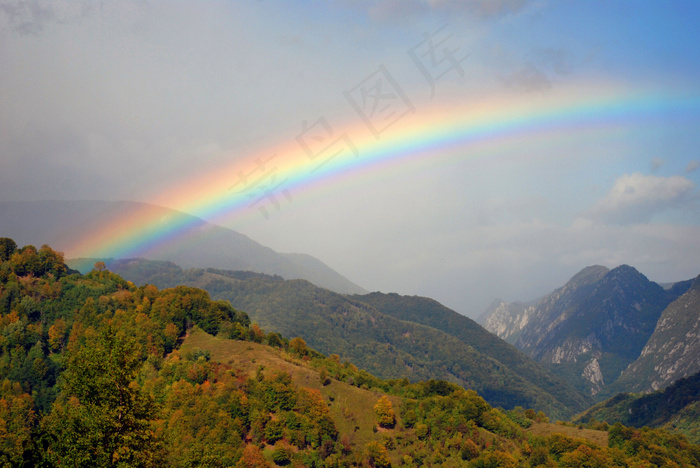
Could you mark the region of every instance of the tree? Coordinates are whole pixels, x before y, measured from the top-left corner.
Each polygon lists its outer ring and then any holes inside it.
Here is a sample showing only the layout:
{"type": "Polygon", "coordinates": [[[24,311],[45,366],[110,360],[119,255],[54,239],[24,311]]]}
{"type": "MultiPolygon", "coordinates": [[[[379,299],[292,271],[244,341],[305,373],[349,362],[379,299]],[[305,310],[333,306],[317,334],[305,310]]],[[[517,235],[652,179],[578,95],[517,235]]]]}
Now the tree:
{"type": "Polygon", "coordinates": [[[367,461],[370,467],[375,468],[387,468],[391,467],[391,463],[387,453],[386,447],[380,443],[376,441],[372,441],[366,445],[366,449],[367,461]]]}
{"type": "Polygon", "coordinates": [[[107,325],[98,336],[88,340],[83,346],[70,352],[67,359],[62,397],[56,403],[52,412],[44,419],[44,427],[51,439],[47,453],[48,460],[58,466],[159,466],[162,458],[161,446],[150,426],[156,415],[156,407],[151,397],[143,391],[134,380],[141,366],[136,341],[107,325]]]}
{"type": "Polygon", "coordinates": [[[61,350],[63,346],[67,329],[67,323],[63,318],[59,318],[50,328],[48,334],[49,338],[48,342],[50,350],[55,352],[61,350]]]}
{"type": "Polygon", "coordinates": [[[63,253],[55,251],[45,244],[41,246],[41,247],[38,253],[40,273],[42,276],[49,273],[57,277],[63,276],[67,273],[67,269],[63,253]]]}
{"type": "Polygon", "coordinates": [[[289,343],[289,350],[297,354],[302,357],[308,354],[308,348],[306,342],[300,337],[294,337],[289,343]]]}
{"type": "Polygon", "coordinates": [[[386,428],[394,428],[396,421],[395,414],[391,403],[387,396],[383,395],[377,402],[374,407],[374,410],[378,418],[379,426],[386,428]]]}
{"type": "Polygon", "coordinates": [[[0,262],[4,262],[9,260],[14,252],[17,250],[17,245],[14,240],[10,238],[2,237],[0,240],[0,262]]]}
{"type": "Polygon", "coordinates": [[[237,468],[265,468],[270,467],[270,464],[267,462],[259,448],[256,445],[250,444],[245,447],[243,451],[242,457],[236,465],[237,468]]]}
{"type": "Polygon", "coordinates": [[[479,455],[479,448],[475,442],[469,438],[465,440],[460,449],[460,455],[463,460],[471,460],[475,458],[479,455]]]}
{"type": "Polygon", "coordinates": [[[33,408],[34,404],[31,396],[23,392],[19,383],[3,380],[0,384],[0,465],[5,466],[20,466],[27,451],[31,449],[31,434],[36,418],[33,408]]]}

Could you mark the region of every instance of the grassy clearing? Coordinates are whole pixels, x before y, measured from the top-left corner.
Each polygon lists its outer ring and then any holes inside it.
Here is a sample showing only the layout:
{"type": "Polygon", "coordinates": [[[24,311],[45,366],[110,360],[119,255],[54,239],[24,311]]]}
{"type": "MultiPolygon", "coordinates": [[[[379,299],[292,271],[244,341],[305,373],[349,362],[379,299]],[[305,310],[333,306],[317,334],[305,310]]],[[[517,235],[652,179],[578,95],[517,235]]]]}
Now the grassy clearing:
{"type": "MultiPolygon", "coordinates": [[[[330,384],[323,386],[318,372],[300,359],[280,349],[252,342],[222,339],[210,335],[196,327],[184,341],[180,351],[183,355],[197,348],[210,351],[212,361],[230,365],[237,370],[244,372],[253,377],[261,365],[265,373],[287,372],[292,376],[292,380],[297,386],[319,390],[327,402],[332,416],[341,435],[347,435],[351,443],[357,447],[362,447],[369,442],[378,438],[374,431],[377,421],[373,408],[380,396],[378,393],[360,388],[332,379],[330,384]]],[[[401,398],[389,396],[398,417],[398,409],[401,403],[401,398]]],[[[390,435],[397,429],[385,431],[390,435]]]]}
{"type": "Polygon", "coordinates": [[[606,448],[608,445],[608,432],[606,431],[593,430],[584,428],[580,429],[577,427],[566,426],[558,424],[544,423],[535,423],[527,430],[534,435],[544,436],[556,433],[563,434],[570,437],[582,438],[606,448]]]}

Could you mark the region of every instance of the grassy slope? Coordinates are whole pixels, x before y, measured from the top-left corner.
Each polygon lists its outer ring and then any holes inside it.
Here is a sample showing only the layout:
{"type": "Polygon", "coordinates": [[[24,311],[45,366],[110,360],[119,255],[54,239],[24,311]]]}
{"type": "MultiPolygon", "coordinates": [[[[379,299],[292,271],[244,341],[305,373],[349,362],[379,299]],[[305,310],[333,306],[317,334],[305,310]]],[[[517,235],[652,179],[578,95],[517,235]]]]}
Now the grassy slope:
{"type": "MultiPolygon", "coordinates": [[[[332,379],[329,385],[323,386],[319,377],[319,372],[309,366],[300,359],[291,356],[280,349],[252,342],[221,339],[208,334],[197,328],[191,335],[186,338],[181,347],[182,355],[196,348],[210,351],[212,360],[226,364],[245,371],[252,377],[262,365],[264,372],[286,372],[290,374],[295,385],[319,390],[328,404],[333,419],[342,434],[352,434],[356,444],[363,445],[374,439],[374,429],[376,417],[372,408],[381,394],[343,383],[332,379]]],[[[396,405],[400,402],[398,397],[390,397],[396,405]]]]}
{"type": "MultiPolygon", "coordinates": [[[[280,349],[256,343],[223,339],[215,337],[195,328],[182,344],[180,351],[183,355],[197,348],[209,351],[213,361],[224,363],[254,376],[261,365],[265,372],[272,373],[282,371],[290,374],[295,385],[319,390],[328,404],[332,417],[341,435],[349,435],[354,445],[360,447],[374,440],[381,440],[384,435],[395,437],[408,436],[411,430],[403,428],[398,409],[403,402],[403,398],[396,396],[389,397],[396,410],[397,424],[395,429],[380,429],[376,431],[376,416],[372,408],[382,394],[376,391],[363,389],[332,379],[329,385],[323,386],[319,377],[319,372],[301,359],[294,357],[280,349]]],[[[608,447],[608,433],[604,431],[577,428],[559,424],[535,423],[526,432],[536,436],[545,436],[557,433],[572,437],[585,439],[602,447],[608,447]]],[[[508,440],[480,428],[483,436],[492,441],[499,439],[501,444],[509,447],[512,443],[508,440]]],[[[389,455],[393,462],[399,464],[399,449],[389,451],[389,455]]]]}

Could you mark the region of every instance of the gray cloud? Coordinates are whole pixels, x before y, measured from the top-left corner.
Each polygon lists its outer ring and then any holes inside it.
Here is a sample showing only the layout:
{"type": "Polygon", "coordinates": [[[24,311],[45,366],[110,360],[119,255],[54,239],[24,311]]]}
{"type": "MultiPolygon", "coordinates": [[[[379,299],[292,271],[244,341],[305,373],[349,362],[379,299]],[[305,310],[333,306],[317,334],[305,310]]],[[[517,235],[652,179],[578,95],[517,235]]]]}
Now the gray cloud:
{"type": "Polygon", "coordinates": [[[375,21],[386,22],[388,21],[395,22],[401,21],[414,15],[428,11],[426,6],[422,1],[400,0],[381,0],[368,5],[368,12],[370,17],[375,21]]]}
{"type": "Polygon", "coordinates": [[[481,17],[491,17],[500,16],[520,11],[528,3],[527,0],[426,0],[426,3],[435,9],[446,10],[453,12],[464,12],[481,17]]]}
{"type": "Polygon", "coordinates": [[[653,158],[650,165],[650,168],[652,172],[658,172],[661,167],[664,166],[665,162],[664,158],[660,158],[656,157],[658,158],[653,158]]]}
{"type": "Polygon", "coordinates": [[[14,1],[10,0],[0,2],[0,26],[4,25],[14,32],[23,35],[36,35],[42,32],[45,24],[56,19],[54,9],[50,4],[36,0],[20,1],[14,1]]]}
{"type": "Polygon", "coordinates": [[[686,174],[687,173],[691,173],[695,171],[699,168],[700,168],[700,160],[691,160],[687,165],[685,169],[686,174]]]}
{"type": "Polygon", "coordinates": [[[562,75],[567,75],[571,73],[573,69],[570,52],[561,48],[554,48],[550,47],[536,51],[535,55],[539,64],[544,67],[550,68],[556,73],[562,75]]]}
{"type": "Polygon", "coordinates": [[[552,84],[544,72],[531,63],[526,63],[516,70],[508,74],[503,78],[504,84],[508,87],[523,91],[531,92],[542,91],[551,88],[552,84]]]}
{"type": "Polygon", "coordinates": [[[64,24],[76,22],[91,15],[105,5],[101,1],[79,0],[0,0],[0,31],[10,31],[21,36],[40,36],[50,24],[64,24]]]}
{"type": "Polygon", "coordinates": [[[418,15],[429,13],[446,14],[453,18],[457,17],[483,19],[496,18],[521,11],[531,1],[527,0],[358,0],[347,0],[340,3],[345,7],[355,9],[364,9],[373,20],[381,22],[397,22],[416,17],[418,15]]]}

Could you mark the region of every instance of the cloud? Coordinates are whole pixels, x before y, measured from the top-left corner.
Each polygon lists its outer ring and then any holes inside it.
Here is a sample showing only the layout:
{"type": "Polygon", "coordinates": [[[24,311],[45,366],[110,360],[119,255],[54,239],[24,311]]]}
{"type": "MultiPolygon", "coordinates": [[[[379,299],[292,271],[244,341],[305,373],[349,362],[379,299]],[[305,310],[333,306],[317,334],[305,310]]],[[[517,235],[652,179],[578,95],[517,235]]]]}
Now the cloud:
{"type": "Polygon", "coordinates": [[[447,10],[455,12],[464,12],[484,18],[489,17],[500,16],[516,12],[522,9],[528,1],[524,0],[427,0],[427,4],[432,8],[436,10],[447,10]]]}
{"type": "Polygon", "coordinates": [[[685,171],[687,173],[691,173],[700,168],[700,161],[696,160],[691,160],[687,165],[685,171]]]}
{"type": "Polygon", "coordinates": [[[651,170],[652,172],[656,172],[665,164],[665,160],[661,158],[653,158],[651,162],[651,170]]]}
{"type": "Polygon", "coordinates": [[[96,5],[90,1],[81,0],[77,1],[51,0],[25,0],[21,1],[5,0],[0,0],[0,31],[7,30],[23,36],[31,35],[37,36],[43,33],[45,28],[52,23],[64,24],[78,20],[92,13],[96,5]]]}
{"type": "Polygon", "coordinates": [[[368,8],[369,15],[373,20],[382,22],[387,21],[399,21],[411,16],[418,14],[427,10],[426,6],[421,1],[403,0],[383,0],[378,2],[374,2],[368,8]]]}
{"type": "Polygon", "coordinates": [[[504,79],[506,86],[517,89],[518,90],[532,92],[545,90],[551,88],[552,84],[545,74],[541,70],[531,63],[526,63],[522,67],[506,76],[504,79]]]}
{"type": "Polygon", "coordinates": [[[445,14],[451,17],[458,16],[482,19],[495,18],[518,12],[524,8],[529,0],[377,0],[351,1],[347,0],[341,3],[345,8],[364,9],[373,20],[381,22],[395,22],[427,13],[445,14]]]}
{"type": "Polygon", "coordinates": [[[606,223],[617,224],[631,224],[648,222],[656,215],[669,210],[686,207],[697,200],[694,194],[695,184],[686,178],[681,176],[662,177],[637,173],[623,175],[616,180],[608,194],[595,205],[587,214],[588,218],[606,223]]]}
{"type": "Polygon", "coordinates": [[[567,50],[559,48],[547,48],[536,51],[537,60],[541,65],[551,69],[558,74],[563,75],[567,75],[571,73],[572,69],[570,53],[567,50]]]}
{"type": "Polygon", "coordinates": [[[15,2],[11,1],[2,1],[0,4],[0,25],[4,25],[9,26],[9,29],[21,35],[36,35],[42,32],[44,24],[55,19],[55,13],[51,6],[38,1],[15,2]]]}

